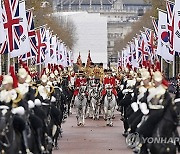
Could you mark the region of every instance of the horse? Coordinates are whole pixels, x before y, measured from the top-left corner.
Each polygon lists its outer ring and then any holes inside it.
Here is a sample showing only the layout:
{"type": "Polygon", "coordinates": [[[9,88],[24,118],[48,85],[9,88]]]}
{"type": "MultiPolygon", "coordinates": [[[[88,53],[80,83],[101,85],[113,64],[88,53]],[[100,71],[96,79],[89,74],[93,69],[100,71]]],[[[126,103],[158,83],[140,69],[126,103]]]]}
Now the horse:
{"type": "MultiPolygon", "coordinates": [[[[170,139],[179,138],[179,136],[177,132],[177,126],[179,126],[180,118],[180,100],[179,100],[174,104],[170,104],[167,108],[162,119],[158,124],[154,131],[154,132],[152,136],[153,138],[157,137],[161,137],[167,139],[165,140],[170,141],[170,139]]],[[[160,154],[176,154],[176,149],[177,143],[171,140],[173,142],[161,143],[156,144],[158,143],[149,144],[147,145],[147,149],[149,149],[150,153],[153,154],[157,153],[160,154]]]]}
{"type": "Polygon", "coordinates": [[[100,101],[101,96],[98,85],[94,85],[92,91],[90,93],[90,104],[92,108],[93,113],[93,117],[94,121],[95,119],[99,120],[100,108],[100,104],[101,106],[100,101]]]}
{"type": "Polygon", "coordinates": [[[77,125],[80,126],[84,126],[85,124],[85,115],[87,100],[86,95],[87,87],[85,85],[81,85],[77,96],[75,98],[74,102],[74,106],[76,110],[77,125]]]}
{"type": "Polygon", "coordinates": [[[107,93],[104,99],[104,119],[107,120],[107,124],[105,125],[112,127],[113,125],[113,118],[114,112],[116,105],[117,101],[116,103],[116,99],[115,96],[112,91],[112,87],[111,85],[107,85],[107,88],[106,89],[107,93]]]}
{"type": "Polygon", "coordinates": [[[154,142],[149,143],[141,140],[141,134],[137,135],[131,135],[133,136],[133,140],[131,141],[137,141],[140,143],[135,143],[136,147],[134,150],[134,152],[141,154],[147,153],[152,154],[176,154],[176,146],[179,146],[176,139],[179,138],[179,134],[177,132],[177,126],[179,126],[180,122],[180,100],[176,101],[175,102],[174,104],[168,101],[171,101],[169,100],[166,101],[169,102],[165,107],[162,113],[162,108],[161,111],[160,111],[162,115],[158,123],[153,127],[155,127],[152,131],[151,139],[154,139],[154,142]],[[140,139],[135,139],[138,138],[140,139]]]}
{"type": "Polygon", "coordinates": [[[26,153],[30,154],[34,153],[35,154],[39,154],[39,152],[38,148],[36,144],[33,144],[37,141],[35,139],[35,135],[33,130],[31,127],[30,123],[27,122],[26,124],[20,120],[22,119],[20,118],[18,118],[18,112],[16,113],[12,113],[9,107],[5,106],[0,106],[0,148],[0,152],[3,153],[13,154],[16,153],[26,153]],[[24,127],[26,129],[27,137],[24,141],[23,139],[24,127]],[[26,145],[27,143],[29,148],[27,152],[27,150],[25,146],[28,146],[26,145]]]}

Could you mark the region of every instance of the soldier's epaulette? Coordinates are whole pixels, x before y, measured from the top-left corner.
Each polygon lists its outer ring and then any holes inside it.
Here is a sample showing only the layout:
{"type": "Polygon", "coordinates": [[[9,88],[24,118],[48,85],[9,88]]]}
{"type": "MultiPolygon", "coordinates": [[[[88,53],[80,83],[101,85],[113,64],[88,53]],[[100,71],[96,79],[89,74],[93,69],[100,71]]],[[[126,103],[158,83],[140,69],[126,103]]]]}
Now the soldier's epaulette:
{"type": "Polygon", "coordinates": [[[14,107],[12,108],[18,107],[18,103],[22,100],[22,97],[19,91],[17,90],[16,89],[17,94],[17,98],[14,100],[13,101],[12,107],[14,107]]]}

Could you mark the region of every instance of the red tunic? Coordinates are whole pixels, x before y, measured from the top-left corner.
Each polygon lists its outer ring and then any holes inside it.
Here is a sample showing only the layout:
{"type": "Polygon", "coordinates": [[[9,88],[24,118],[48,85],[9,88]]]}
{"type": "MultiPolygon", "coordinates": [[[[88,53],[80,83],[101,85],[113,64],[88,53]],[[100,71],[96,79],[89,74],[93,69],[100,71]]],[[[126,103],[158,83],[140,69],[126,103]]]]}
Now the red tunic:
{"type": "Polygon", "coordinates": [[[77,78],[75,82],[75,86],[74,95],[76,96],[78,93],[79,92],[79,88],[81,85],[85,85],[87,82],[86,78],[80,78],[82,79],[78,78],[77,78]]]}
{"type": "MultiPolygon", "coordinates": [[[[103,82],[105,87],[108,83],[109,84],[113,87],[112,91],[115,96],[117,96],[117,92],[115,88],[116,84],[116,82],[115,77],[105,77],[103,82]]],[[[106,95],[106,89],[103,89],[102,94],[103,96],[106,95]]]]}

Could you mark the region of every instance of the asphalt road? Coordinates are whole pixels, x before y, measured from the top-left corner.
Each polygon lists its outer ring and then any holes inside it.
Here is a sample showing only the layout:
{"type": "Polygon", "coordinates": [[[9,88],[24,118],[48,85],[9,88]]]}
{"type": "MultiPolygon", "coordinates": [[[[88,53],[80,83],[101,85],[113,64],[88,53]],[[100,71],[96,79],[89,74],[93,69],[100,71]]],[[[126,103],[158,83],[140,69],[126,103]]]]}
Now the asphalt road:
{"type": "Polygon", "coordinates": [[[119,120],[120,118],[117,112],[116,117],[114,120],[114,126],[112,127],[108,127],[107,128],[106,123],[102,118],[99,120],[95,121],[91,119],[86,119],[85,123],[86,123],[84,127],[78,127],[76,123],[76,119],[74,111],[73,112],[73,113],[62,126],[63,130],[62,138],[59,141],[59,150],[57,150],[53,151],[53,154],[132,154],[131,150],[127,148],[124,137],[122,136],[123,128],[122,122],[119,120]]]}

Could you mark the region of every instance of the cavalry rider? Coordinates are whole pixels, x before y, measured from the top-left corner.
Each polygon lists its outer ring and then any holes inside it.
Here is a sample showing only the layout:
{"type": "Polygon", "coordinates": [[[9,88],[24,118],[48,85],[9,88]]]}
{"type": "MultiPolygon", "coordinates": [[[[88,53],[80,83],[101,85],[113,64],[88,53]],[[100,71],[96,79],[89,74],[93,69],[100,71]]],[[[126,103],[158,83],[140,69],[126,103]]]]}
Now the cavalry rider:
{"type": "Polygon", "coordinates": [[[128,132],[134,132],[137,127],[137,126],[140,122],[143,115],[147,115],[149,111],[146,104],[143,102],[143,98],[148,89],[152,87],[151,84],[150,80],[151,78],[150,74],[147,69],[142,69],[141,72],[141,80],[142,80],[139,86],[136,87],[134,91],[134,96],[132,98],[132,102],[131,107],[133,111],[128,115],[130,115],[128,119],[129,127],[128,132]]]}
{"type": "MultiPolygon", "coordinates": [[[[169,105],[171,105],[172,101],[170,95],[167,90],[167,88],[166,86],[162,84],[163,78],[161,72],[157,71],[153,74],[154,87],[149,88],[147,92],[145,93],[144,97],[145,101],[141,103],[144,103],[144,105],[141,109],[146,110],[146,116],[142,118],[142,121],[138,126],[137,130],[136,130],[141,136],[146,137],[152,137],[152,134],[155,127],[158,123],[159,121],[162,117],[164,112],[169,105]],[[147,106],[146,108],[145,104],[146,102],[147,106]]],[[[135,148],[140,149],[141,149],[142,145],[143,144],[140,144],[135,148]]]]}
{"type": "Polygon", "coordinates": [[[0,93],[0,105],[5,105],[10,107],[12,113],[14,114],[13,119],[13,123],[14,129],[22,135],[23,143],[25,148],[25,152],[29,154],[31,153],[29,147],[27,138],[26,127],[26,120],[25,111],[29,110],[28,109],[28,105],[27,101],[23,100],[23,98],[18,90],[13,87],[13,80],[12,76],[8,75],[4,75],[2,85],[3,85],[3,89],[0,93]]]}
{"type": "MultiPolygon", "coordinates": [[[[43,125],[43,123],[41,119],[36,115],[35,116],[34,112],[31,112],[32,108],[33,110],[35,106],[34,101],[35,103],[35,98],[38,92],[36,87],[32,86],[31,80],[32,81],[30,74],[29,76],[28,73],[24,68],[20,68],[17,75],[18,77],[18,88],[17,88],[20,93],[21,96],[23,101],[28,103],[29,119],[31,125],[37,136],[36,136],[38,140],[39,146],[39,150],[43,151],[44,149],[41,142],[41,133],[43,125]]],[[[24,133],[28,133],[28,126],[29,128],[27,121],[26,124],[26,132],[24,133]]],[[[25,138],[26,137],[28,134],[25,134],[25,138]]],[[[27,142],[26,144],[28,144],[27,142]]]]}
{"type": "Polygon", "coordinates": [[[116,81],[114,76],[112,76],[112,70],[110,69],[111,70],[106,70],[104,71],[105,75],[103,82],[104,88],[102,92],[102,96],[105,97],[106,93],[106,88],[105,90],[106,86],[107,85],[111,85],[112,89],[112,93],[116,96],[114,97],[117,97],[117,92],[115,86],[116,88],[116,81]]]}
{"type": "Polygon", "coordinates": [[[86,85],[87,83],[87,79],[86,79],[84,74],[83,71],[79,71],[79,73],[78,73],[76,78],[75,81],[75,88],[73,96],[72,101],[74,101],[75,97],[78,95],[80,86],[82,85],[86,85]]]}

